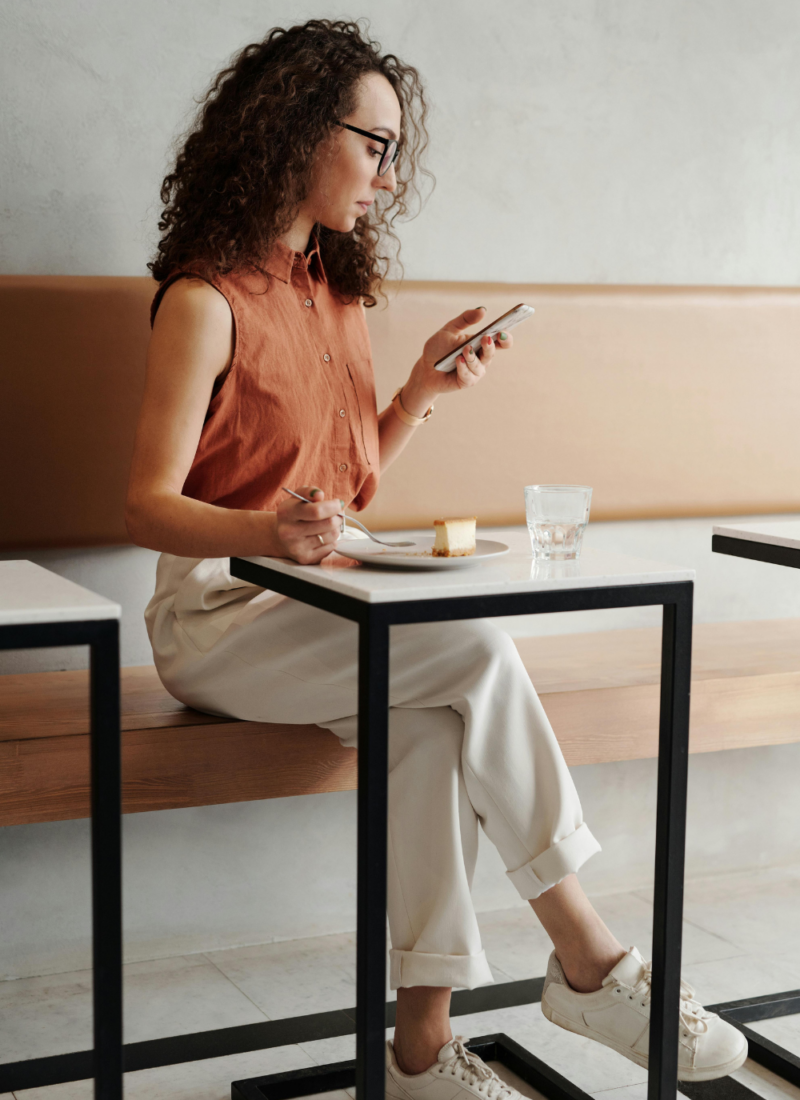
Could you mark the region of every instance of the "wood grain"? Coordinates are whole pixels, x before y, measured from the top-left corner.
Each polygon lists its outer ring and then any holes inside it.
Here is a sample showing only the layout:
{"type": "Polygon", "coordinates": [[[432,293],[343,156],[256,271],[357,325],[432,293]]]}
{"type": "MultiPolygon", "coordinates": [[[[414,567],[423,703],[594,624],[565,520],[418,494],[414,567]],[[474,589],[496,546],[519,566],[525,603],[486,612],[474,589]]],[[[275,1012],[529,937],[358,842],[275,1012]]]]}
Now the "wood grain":
{"type": "MultiPolygon", "coordinates": [[[[660,683],[661,628],[646,628],[516,639],[516,644],[538,692],[570,691],[660,683]]],[[[692,675],[694,681],[755,676],[774,673],[800,671],[800,619],[703,624],[694,624],[692,675]]]]}
{"type": "MultiPolygon", "coordinates": [[[[10,674],[0,677],[0,741],[21,739],[58,737],[66,735],[87,733],[89,728],[89,696],[88,673],[84,670],[49,673],[10,674]]],[[[121,669],[122,710],[121,719],[123,730],[223,723],[230,719],[204,714],[186,707],[164,689],[153,665],[121,669]]]]}
{"type": "MultiPolygon", "coordinates": [[[[123,810],[127,813],[354,789],[357,783],[355,750],[342,748],[336,736],[318,727],[244,722],[198,713],[174,700],[162,686],[153,667],[123,669],[123,810]]],[[[657,756],[660,655],[659,629],[613,631],[516,640],[569,765],[649,758],[657,756]]],[[[800,741],[800,619],[745,623],[701,624],[695,627],[690,752],[709,752],[800,741]]],[[[0,826],[83,817],[89,814],[88,674],[84,671],[0,676],[0,826]]]]}
{"type": "MultiPolygon", "coordinates": [[[[155,729],[123,732],[123,812],[128,813],[355,789],[357,760],[356,750],[343,748],[335,734],[314,726],[291,726],[226,721],[217,725],[184,726],[170,731],[155,729]]],[[[0,825],[6,825],[89,817],[89,736],[83,735],[0,743],[0,825]]]]}
{"type": "MultiPolygon", "coordinates": [[[[692,687],[690,730],[690,754],[798,742],[800,738],[800,672],[748,677],[696,680],[692,687]]],[[[575,765],[657,757],[658,751],[659,688],[658,684],[541,694],[541,699],[568,764],[575,765]]]]}

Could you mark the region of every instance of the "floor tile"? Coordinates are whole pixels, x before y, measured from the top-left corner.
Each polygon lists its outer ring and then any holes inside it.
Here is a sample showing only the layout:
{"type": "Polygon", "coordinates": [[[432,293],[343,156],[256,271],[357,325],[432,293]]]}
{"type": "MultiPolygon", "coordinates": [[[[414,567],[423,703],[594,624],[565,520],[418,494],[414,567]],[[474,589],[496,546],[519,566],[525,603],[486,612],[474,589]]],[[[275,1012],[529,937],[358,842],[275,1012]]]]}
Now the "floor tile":
{"type": "MultiPolygon", "coordinates": [[[[355,1006],[355,933],[348,933],[204,953],[207,958],[272,1019],[355,1006]]],[[[496,982],[511,981],[511,975],[490,963],[496,982]]],[[[396,1000],[396,991],[389,989],[389,970],[387,961],[387,1001],[396,1000]]]]}
{"type": "Polygon", "coordinates": [[[600,1090],[596,1090],[591,1094],[604,1100],[647,1100],[648,1086],[646,1079],[645,1081],[625,1086],[610,1089],[600,1090]]]}
{"type": "Polygon", "coordinates": [[[355,933],[348,933],[205,953],[206,957],[271,1019],[301,1015],[349,1007],[355,1005],[355,933]]]}
{"type": "MultiPolygon", "coordinates": [[[[124,967],[124,1033],[126,1042],[135,1042],[158,1037],[261,1021],[266,1017],[246,996],[200,955],[128,964],[124,967]]],[[[87,1049],[92,1046],[92,971],[85,971],[0,982],[0,1015],[5,1019],[0,1038],[0,1061],[10,1061],[87,1049]]]]}
{"type": "MultiPolygon", "coordinates": [[[[794,950],[798,941],[798,913],[800,909],[800,867],[766,869],[686,882],[683,914],[690,923],[735,945],[745,954],[767,954],[794,950]]],[[[637,891],[641,896],[650,898],[652,891],[637,891]]]]}
{"type": "Polygon", "coordinates": [[[800,1056],[800,1016],[792,1015],[753,1023],[749,1025],[753,1030],[788,1050],[796,1056],[800,1056]]]}
{"type": "Polygon", "coordinates": [[[646,1080],[647,1072],[603,1045],[565,1031],[542,1017],[540,1006],[536,1004],[458,1017],[454,1017],[452,1023],[454,1033],[472,1039],[498,1032],[504,1033],[586,1091],[593,1092],[646,1080]]]}
{"type": "Polygon", "coordinates": [[[743,955],[731,960],[716,960],[684,966],[682,972],[684,977],[694,988],[697,999],[704,1004],[714,1004],[800,988],[800,956],[778,955],[757,956],[743,955]]]}
{"type": "MultiPolygon", "coordinates": [[[[478,919],[483,945],[491,965],[516,980],[544,975],[553,944],[531,911],[523,907],[478,914],[478,919]]],[[[645,957],[650,957],[651,949],[653,910],[650,902],[632,892],[592,898],[592,903],[607,925],[625,947],[636,945],[645,957]]],[[[742,954],[741,948],[686,921],[683,932],[683,963],[735,957],[742,954]]]]}
{"type": "MultiPolygon", "coordinates": [[[[355,934],[342,934],[128,964],[125,968],[126,1041],[348,1007],[355,1003],[355,934]]],[[[745,875],[731,875],[687,883],[683,972],[704,1004],[800,987],[800,955],[796,914],[800,909],[800,868],[776,868],[745,875]]],[[[628,1100],[644,1100],[646,1072],[602,1045],[566,1032],[545,1020],[538,1004],[453,1018],[454,1033],[472,1038],[499,1031],[509,1035],[588,1092],[628,1100]]],[[[0,1013],[5,1019],[0,1046],[0,1061],[85,1049],[91,1044],[91,971],[0,983],[0,1013]]],[[[179,1100],[184,1091],[195,1100],[228,1100],[231,1080],[310,1065],[353,1059],[356,1039],[351,1035],[296,1046],[126,1075],[126,1100],[179,1100]]],[[[484,946],[497,982],[544,975],[551,941],[527,907],[479,914],[484,946]]],[[[652,907],[646,890],[592,898],[600,915],[626,947],[633,943],[649,956],[652,907]]],[[[750,1061],[734,1076],[767,1100],[800,1100],[800,1092],[750,1061]]],[[[20,1092],[15,1100],[90,1100],[90,1081],[20,1092]]],[[[752,1026],[800,1054],[800,1019],[787,1017],[752,1026]]],[[[354,1100],[351,1089],[326,1100],[354,1100]]]]}
{"type": "Polygon", "coordinates": [[[762,1097],[766,1100],[800,1100],[800,1090],[794,1086],[753,1061],[748,1059],[744,1066],[730,1075],[732,1079],[736,1080],[762,1097]]]}
{"type": "Polygon", "coordinates": [[[304,1098],[304,1100],[355,1100],[356,1095],[354,1087],[352,1090],[336,1090],[322,1093],[312,1094],[304,1098]]]}
{"type": "Polygon", "coordinates": [[[356,1036],[352,1034],[298,1044],[300,1048],[316,1065],[323,1065],[355,1059],[356,1036]]]}
{"type": "Polygon", "coordinates": [[[610,1049],[592,1040],[565,1031],[543,1018],[539,1006],[525,1010],[525,1015],[520,1014],[519,1022],[508,1023],[507,1034],[585,1091],[592,1093],[606,1089],[646,1081],[646,1071],[610,1049]]]}
{"type": "MultiPolygon", "coordinates": [[[[620,893],[590,899],[596,910],[617,938],[627,948],[634,944],[647,959],[651,957],[653,914],[652,902],[639,897],[633,893],[620,893]]],[[[700,928],[685,920],[682,933],[682,955],[684,964],[712,959],[732,958],[742,953],[741,948],[716,934],[700,928]]]]}
{"type": "MultiPolygon", "coordinates": [[[[314,1064],[297,1046],[284,1047],[134,1072],[125,1074],[124,1083],[125,1100],[230,1100],[231,1081],[301,1068],[314,1064]]],[[[93,1100],[93,1081],[88,1080],[20,1091],[15,1094],[17,1100],[93,1100]]],[[[323,1094],[327,1100],[350,1100],[343,1092],[323,1094]]]]}
{"type": "Polygon", "coordinates": [[[514,908],[477,914],[483,947],[491,966],[500,970],[512,980],[517,980],[544,975],[549,955],[552,950],[552,943],[530,908],[514,908]]]}
{"type": "Polygon", "coordinates": [[[218,968],[201,960],[203,956],[189,956],[175,959],[136,963],[125,966],[125,1042],[135,1042],[159,1036],[194,1032],[263,1021],[265,1016],[239,989],[219,972],[218,968]],[[164,961],[172,964],[165,968],[164,961]]]}
{"type": "MultiPolygon", "coordinates": [[[[800,1091],[749,1059],[744,1066],[730,1075],[731,1079],[736,1080],[765,1100],[800,1100],[800,1091]]],[[[597,1091],[593,1094],[603,1100],[647,1100],[647,1081],[610,1090],[597,1091]]]]}
{"type": "Polygon", "coordinates": [[[530,1100],[545,1100],[544,1096],[534,1088],[515,1074],[514,1072],[500,1062],[490,1061],[486,1063],[496,1072],[498,1076],[510,1086],[520,1092],[522,1096],[530,1098],[530,1100]]]}

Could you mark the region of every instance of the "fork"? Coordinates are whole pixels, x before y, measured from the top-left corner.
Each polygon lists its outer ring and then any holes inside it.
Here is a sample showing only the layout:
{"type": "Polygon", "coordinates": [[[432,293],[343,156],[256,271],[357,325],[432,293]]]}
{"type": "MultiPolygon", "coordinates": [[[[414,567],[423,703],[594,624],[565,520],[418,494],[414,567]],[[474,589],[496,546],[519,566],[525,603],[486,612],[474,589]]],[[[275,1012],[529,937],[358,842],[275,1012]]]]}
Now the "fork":
{"type": "MultiPolygon", "coordinates": [[[[379,544],[384,546],[393,548],[404,547],[409,547],[414,545],[414,541],[398,541],[394,542],[382,540],[373,535],[363,524],[351,517],[346,516],[343,512],[335,513],[346,521],[344,522],[353,524],[362,530],[370,539],[379,544]]],[[[313,503],[313,502],[286,487],[282,487],[284,491],[301,501],[308,503],[313,503]]]]}

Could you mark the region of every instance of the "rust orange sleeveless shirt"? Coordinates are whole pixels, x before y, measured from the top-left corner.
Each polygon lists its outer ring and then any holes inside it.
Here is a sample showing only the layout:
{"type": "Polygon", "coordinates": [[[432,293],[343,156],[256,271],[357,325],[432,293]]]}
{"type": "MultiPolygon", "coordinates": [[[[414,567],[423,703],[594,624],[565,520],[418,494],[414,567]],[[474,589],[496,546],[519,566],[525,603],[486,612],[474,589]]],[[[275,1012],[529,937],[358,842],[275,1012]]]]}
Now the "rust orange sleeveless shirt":
{"type": "Polygon", "coordinates": [[[151,327],[164,291],[177,279],[190,274],[205,279],[227,298],[236,328],[233,364],[212,397],[193,463],[183,488],[183,495],[226,508],[273,511],[286,496],[280,486],[318,485],[329,498],[338,496],[357,511],[366,506],[377,490],[379,475],[378,424],[370,342],[362,303],[342,304],[328,284],[315,235],[307,256],[278,241],[265,268],[273,278],[268,290],[264,276],[237,274],[207,277],[186,269],[173,272],[158,288],[151,307],[151,327]]]}

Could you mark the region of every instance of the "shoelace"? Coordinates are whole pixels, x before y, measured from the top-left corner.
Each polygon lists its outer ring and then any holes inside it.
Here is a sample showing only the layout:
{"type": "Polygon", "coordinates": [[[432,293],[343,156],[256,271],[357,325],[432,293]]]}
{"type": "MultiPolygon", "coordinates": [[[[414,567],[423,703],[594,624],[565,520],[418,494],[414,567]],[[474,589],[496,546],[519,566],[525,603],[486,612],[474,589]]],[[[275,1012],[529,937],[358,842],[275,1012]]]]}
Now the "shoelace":
{"type": "Polygon", "coordinates": [[[456,1052],[453,1058],[440,1065],[439,1072],[444,1073],[448,1072],[471,1085],[477,1085],[477,1090],[489,1100],[499,1100],[503,1096],[512,1097],[514,1092],[496,1073],[479,1058],[468,1051],[460,1039],[456,1037],[452,1044],[456,1052]]]}
{"type": "MultiPolygon", "coordinates": [[[[699,1002],[694,999],[694,988],[681,978],[680,987],[681,998],[679,1012],[682,1025],[692,1035],[698,1036],[708,1031],[708,1020],[714,1015],[707,1012],[699,1002]]],[[[633,989],[635,995],[642,998],[642,1004],[649,1004],[651,999],[652,962],[644,962],[643,974],[637,984],[633,989]]]]}

